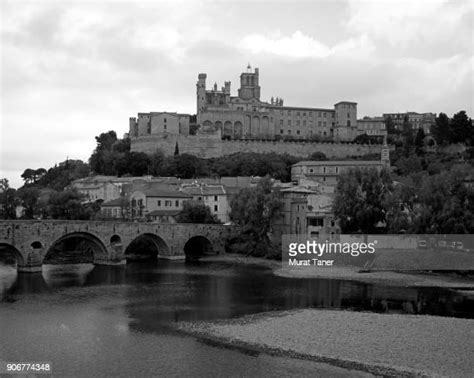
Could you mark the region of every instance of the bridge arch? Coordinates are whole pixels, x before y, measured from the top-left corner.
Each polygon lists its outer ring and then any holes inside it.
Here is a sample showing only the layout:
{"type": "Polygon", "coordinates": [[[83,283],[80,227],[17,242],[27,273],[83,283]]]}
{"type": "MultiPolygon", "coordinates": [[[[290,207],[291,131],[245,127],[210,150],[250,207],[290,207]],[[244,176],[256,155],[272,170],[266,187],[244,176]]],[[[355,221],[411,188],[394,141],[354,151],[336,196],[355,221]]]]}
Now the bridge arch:
{"type": "Polygon", "coordinates": [[[12,264],[16,262],[17,266],[23,266],[25,265],[25,261],[24,257],[20,251],[14,246],[8,243],[0,243],[0,253],[1,261],[12,264]]]}
{"type": "Polygon", "coordinates": [[[152,233],[145,233],[138,236],[132,240],[125,250],[125,259],[128,261],[136,261],[155,260],[162,256],[170,255],[170,249],[168,245],[164,240],[164,239],[157,235],[152,233]]]}
{"type": "Polygon", "coordinates": [[[100,238],[93,234],[88,232],[73,232],[62,236],[58,239],[53,242],[45,254],[43,259],[43,263],[47,263],[50,257],[51,258],[53,254],[58,253],[62,253],[57,251],[57,247],[67,241],[73,239],[77,239],[78,243],[86,241],[87,243],[86,247],[86,251],[91,255],[92,259],[91,263],[96,263],[109,260],[109,254],[107,248],[104,243],[100,238]]]}
{"type": "Polygon", "coordinates": [[[202,235],[197,235],[192,237],[185,243],[184,248],[184,252],[186,257],[186,261],[193,261],[197,260],[206,255],[210,254],[214,254],[213,246],[210,240],[206,237],[202,235]]]}

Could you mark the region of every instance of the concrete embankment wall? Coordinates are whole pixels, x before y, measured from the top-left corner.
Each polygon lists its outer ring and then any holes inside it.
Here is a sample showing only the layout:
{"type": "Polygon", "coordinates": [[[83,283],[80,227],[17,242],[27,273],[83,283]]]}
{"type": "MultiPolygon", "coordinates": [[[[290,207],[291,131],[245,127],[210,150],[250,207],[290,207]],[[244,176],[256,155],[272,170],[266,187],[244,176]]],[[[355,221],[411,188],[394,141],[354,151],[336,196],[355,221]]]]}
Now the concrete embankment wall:
{"type": "MultiPolygon", "coordinates": [[[[473,244],[474,238],[469,235],[450,235],[446,246],[433,246],[433,242],[428,235],[343,235],[340,241],[344,243],[375,243],[375,252],[371,254],[362,254],[356,257],[348,255],[336,257],[337,266],[351,266],[364,267],[370,270],[424,271],[433,270],[454,270],[461,271],[474,270],[474,253],[473,244]]],[[[437,235],[439,240],[443,239],[442,235],[437,235]]]]}

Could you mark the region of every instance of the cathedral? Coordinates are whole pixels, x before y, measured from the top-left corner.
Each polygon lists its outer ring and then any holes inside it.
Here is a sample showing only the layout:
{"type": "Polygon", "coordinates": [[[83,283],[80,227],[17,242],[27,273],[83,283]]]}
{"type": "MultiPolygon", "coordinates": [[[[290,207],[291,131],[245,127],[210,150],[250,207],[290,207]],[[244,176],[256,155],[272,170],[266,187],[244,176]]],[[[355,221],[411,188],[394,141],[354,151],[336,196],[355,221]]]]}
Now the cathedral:
{"type": "MultiPolygon", "coordinates": [[[[357,121],[357,103],[346,101],[337,102],[332,109],[315,107],[285,106],[282,98],[272,98],[267,102],[261,100],[259,68],[252,69],[249,64],[246,71],[240,74],[240,86],[237,91],[237,96],[231,96],[231,82],[227,80],[219,90],[216,83],[209,89],[206,82],[207,76],[204,72],[199,74],[196,86],[196,115],[185,114],[173,112],[160,112],[138,113],[138,118],[130,117],[129,134],[132,151],[152,153],[159,149],[171,155],[177,146],[181,153],[185,152],[204,157],[214,157],[242,151],[271,152],[302,154],[313,151],[315,147],[308,144],[332,142],[352,142],[357,135],[365,134],[379,136],[386,134],[384,120],[366,118],[357,121]],[[278,142],[289,142],[293,145],[284,144],[274,144],[278,142]]],[[[368,146],[363,148],[336,143],[331,146],[318,146],[324,153],[339,156],[364,154],[369,152],[374,148],[368,146]]]]}
{"type": "Polygon", "coordinates": [[[198,75],[197,90],[197,123],[201,126],[203,131],[210,130],[221,130],[223,139],[286,139],[309,140],[352,140],[357,134],[357,104],[353,102],[342,101],[335,104],[333,109],[301,107],[295,106],[284,106],[282,98],[271,98],[270,102],[261,101],[260,97],[259,68],[252,71],[249,64],[247,71],[240,75],[240,85],[237,96],[231,96],[231,82],[225,82],[223,87],[219,90],[216,83],[210,90],[206,86],[206,74],[202,73],[198,75]]]}

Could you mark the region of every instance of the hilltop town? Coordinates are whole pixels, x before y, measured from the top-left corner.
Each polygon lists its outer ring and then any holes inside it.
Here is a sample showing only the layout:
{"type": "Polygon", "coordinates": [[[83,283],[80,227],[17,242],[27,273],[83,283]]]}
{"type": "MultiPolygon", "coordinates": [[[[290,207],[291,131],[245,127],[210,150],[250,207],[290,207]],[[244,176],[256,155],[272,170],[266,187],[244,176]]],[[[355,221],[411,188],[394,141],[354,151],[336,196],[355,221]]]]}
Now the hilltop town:
{"type": "Polygon", "coordinates": [[[249,67],[241,74],[238,96],[231,96],[231,83],[226,81],[220,91],[216,84],[209,90],[206,85],[207,74],[199,74],[196,86],[196,115],[164,111],[144,113],[130,119],[129,132],[120,140],[114,131],[100,134],[88,164],[70,159],[49,170],[27,168],[22,176],[26,184],[16,192],[3,179],[2,214],[4,218],[83,219],[118,220],[169,223],[183,222],[237,224],[254,232],[253,227],[274,235],[295,234],[329,238],[342,232],[474,232],[472,178],[471,172],[473,161],[473,123],[462,110],[451,118],[442,113],[386,113],[378,117],[357,117],[357,102],[339,101],[331,108],[287,106],[281,97],[273,97],[267,102],[260,100],[260,71],[249,67]],[[433,196],[433,188],[441,185],[446,196],[441,202],[433,196]],[[243,209],[249,206],[249,198],[259,198],[249,218],[243,209]],[[275,209],[270,219],[261,209],[275,209]]]}
{"type": "Polygon", "coordinates": [[[422,128],[427,134],[436,119],[434,113],[387,113],[382,116],[357,118],[357,103],[349,101],[339,101],[332,108],[293,106],[284,105],[284,99],[274,96],[268,102],[261,100],[260,74],[258,68],[252,70],[249,64],[246,71],[240,74],[240,86],[237,96],[231,96],[231,81],[226,81],[220,90],[216,82],[210,90],[206,84],[207,74],[200,73],[196,85],[196,115],[191,115],[167,111],[143,113],[138,113],[138,117],[131,117],[128,136],[131,142],[131,151],[153,153],[158,147],[167,155],[172,155],[177,148],[182,153],[187,153],[206,158],[217,157],[238,152],[266,152],[287,153],[294,156],[305,157],[315,151],[319,151],[332,158],[367,154],[380,152],[380,147],[366,142],[380,142],[387,135],[386,120],[390,119],[401,128],[405,115],[415,131],[422,128]]]}

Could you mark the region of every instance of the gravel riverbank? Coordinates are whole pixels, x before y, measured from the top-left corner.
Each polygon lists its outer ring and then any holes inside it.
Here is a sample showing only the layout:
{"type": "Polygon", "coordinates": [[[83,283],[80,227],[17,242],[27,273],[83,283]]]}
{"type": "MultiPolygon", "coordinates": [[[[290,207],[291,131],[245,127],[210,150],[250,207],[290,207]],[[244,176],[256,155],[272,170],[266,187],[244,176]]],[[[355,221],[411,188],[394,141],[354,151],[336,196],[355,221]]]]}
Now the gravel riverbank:
{"type": "Polygon", "coordinates": [[[305,310],[260,314],[229,321],[211,322],[189,322],[178,323],[178,327],[181,331],[229,345],[253,348],[267,352],[311,359],[346,368],[362,370],[378,375],[417,375],[463,377],[471,377],[474,370],[474,320],[440,317],[366,313],[342,311],[307,309],[305,310]]]}

